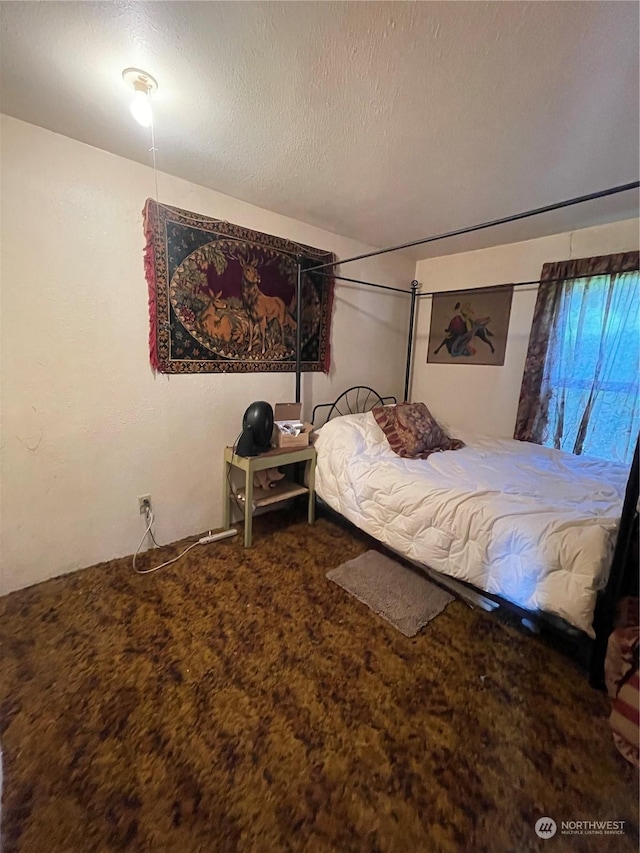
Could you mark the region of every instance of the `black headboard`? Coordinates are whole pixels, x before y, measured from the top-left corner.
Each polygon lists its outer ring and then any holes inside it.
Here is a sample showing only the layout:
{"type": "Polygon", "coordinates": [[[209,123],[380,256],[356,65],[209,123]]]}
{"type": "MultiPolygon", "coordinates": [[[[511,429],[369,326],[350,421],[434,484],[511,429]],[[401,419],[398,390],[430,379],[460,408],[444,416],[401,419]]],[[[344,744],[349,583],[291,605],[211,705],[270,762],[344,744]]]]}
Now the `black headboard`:
{"type": "Polygon", "coordinates": [[[312,423],[316,425],[316,415],[319,410],[328,409],[328,413],[324,420],[324,424],[333,417],[349,414],[361,413],[369,411],[376,406],[397,402],[395,396],[387,396],[383,397],[373,389],[367,386],[353,386],[344,392],[332,403],[317,404],[314,408],[312,414],[312,423]]]}

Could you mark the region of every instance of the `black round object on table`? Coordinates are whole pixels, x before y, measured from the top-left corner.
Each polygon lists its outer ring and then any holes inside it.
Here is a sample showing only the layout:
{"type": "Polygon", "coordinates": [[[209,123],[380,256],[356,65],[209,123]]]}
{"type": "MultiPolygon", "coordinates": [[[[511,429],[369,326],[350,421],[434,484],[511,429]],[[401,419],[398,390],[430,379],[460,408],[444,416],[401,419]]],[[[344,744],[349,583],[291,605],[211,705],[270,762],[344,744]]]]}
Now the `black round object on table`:
{"type": "Polygon", "coordinates": [[[256,401],[249,406],[243,415],[243,431],[236,448],[237,455],[246,457],[259,455],[270,448],[274,422],[274,415],[272,406],[267,401],[256,401]]]}

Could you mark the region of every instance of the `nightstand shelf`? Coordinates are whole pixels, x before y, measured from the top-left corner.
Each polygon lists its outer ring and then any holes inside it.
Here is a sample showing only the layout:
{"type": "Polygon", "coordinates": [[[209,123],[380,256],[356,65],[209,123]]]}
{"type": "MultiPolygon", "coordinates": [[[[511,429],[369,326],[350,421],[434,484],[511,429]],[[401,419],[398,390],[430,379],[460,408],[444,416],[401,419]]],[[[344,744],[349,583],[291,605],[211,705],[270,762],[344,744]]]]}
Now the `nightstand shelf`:
{"type": "MultiPolygon", "coordinates": [[[[253,504],[257,507],[266,506],[275,503],[297,496],[308,493],[309,489],[298,484],[287,481],[277,481],[272,487],[267,490],[254,487],[253,492],[253,504]]],[[[245,495],[244,488],[238,492],[237,496],[239,501],[244,503],[245,499],[245,495]]]]}
{"type": "Polygon", "coordinates": [[[223,529],[229,529],[231,522],[231,501],[236,497],[243,509],[244,519],[244,546],[250,548],[252,541],[252,520],[254,508],[275,504],[303,494],[308,494],[308,523],[313,524],[315,520],[315,477],[316,451],[311,445],[300,449],[286,450],[275,448],[254,457],[242,457],[237,455],[231,447],[225,448],[224,461],[223,508],[224,512],[223,529]],[[307,486],[287,480],[278,481],[270,489],[253,488],[253,476],[258,471],[292,465],[299,462],[307,462],[307,486]],[[232,493],[230,482],[231,467],[245,471],[245,487],[235,497],[232,493]]]}

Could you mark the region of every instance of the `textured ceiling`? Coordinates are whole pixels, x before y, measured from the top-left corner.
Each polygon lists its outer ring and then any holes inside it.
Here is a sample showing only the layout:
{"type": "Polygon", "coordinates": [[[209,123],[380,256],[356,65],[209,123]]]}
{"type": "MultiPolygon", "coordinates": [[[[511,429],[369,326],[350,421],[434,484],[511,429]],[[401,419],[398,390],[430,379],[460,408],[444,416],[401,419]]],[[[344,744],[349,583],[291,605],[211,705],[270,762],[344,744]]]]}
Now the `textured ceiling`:
{"type": "MultiPolygon", "coordinates": [[[[133,65],[149,70],[161,84],[154,103],[159,169],[263,207],[378,246],[391,245],[532,208],[637,179],[639,155],[638,103],[639,95],[638,3],[632,2],[320,2],[268,3],[240,2],[2,2],[0,108],[6,113],[142,163],[149,163],[149,135],[131,119],[121,69],[133,65]]],[[[637,215],[638,194],[631,193],[417,250],[421,257],[528,238],[637,215]]]]}

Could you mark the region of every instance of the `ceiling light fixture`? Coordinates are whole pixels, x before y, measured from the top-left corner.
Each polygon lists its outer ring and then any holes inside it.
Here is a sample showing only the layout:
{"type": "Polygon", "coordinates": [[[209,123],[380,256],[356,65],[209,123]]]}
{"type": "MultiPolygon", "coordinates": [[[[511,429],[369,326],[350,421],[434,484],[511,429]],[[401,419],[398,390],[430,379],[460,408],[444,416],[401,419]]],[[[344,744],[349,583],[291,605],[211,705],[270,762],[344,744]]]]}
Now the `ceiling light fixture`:
{"type": "Polygon", "coordinates": [[[151,94],[157,91],[158,85],[154,77],[148,73],[140,69],[134,68],[127,68],[122,72],[122,76],[125,82],[133,88],[134,92],[134,97],[130,107],[131,113],[138,123],[144,127],[151,127],[153,119],[151,101],[151,94]]]}

